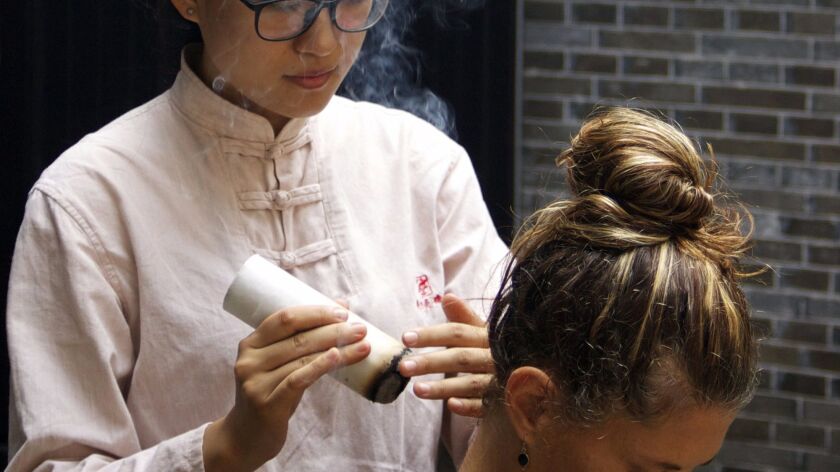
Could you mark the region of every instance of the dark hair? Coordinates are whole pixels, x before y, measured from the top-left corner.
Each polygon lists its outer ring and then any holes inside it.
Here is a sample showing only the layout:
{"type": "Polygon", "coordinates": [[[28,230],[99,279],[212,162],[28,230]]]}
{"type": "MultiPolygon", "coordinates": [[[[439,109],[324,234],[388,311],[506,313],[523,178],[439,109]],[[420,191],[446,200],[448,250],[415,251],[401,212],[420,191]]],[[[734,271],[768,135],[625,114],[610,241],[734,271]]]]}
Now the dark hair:
{"type": "Polygon", "coordinates": [[[653,419],[686,401],[738,410],[751,398],[756,382],[756,338],[749,322],[748,305],[737,281],[744,276],[737,263],[748,248],[748,238],[741,234],[742,218],[750,216],[740,208],[719,204],[712,188],[717,173],[714,164],[703,161],[692,142],[677,129],[645,112],[619,108],[600,111],[588,119],[558,162],[567,165],[569,185],[575,196],[570,200],[558,201],[535,213],[518,233],[512,246],[503,286],[494,303],[489,318],[490,345],[498,376],[486,399],[490,409],[498,403],[511,372],[520,366],[535,366],[548,372],[559,391],[560,418],[579,423],[599,422],[619,413],[641,420],[653,419]]]}
{"type": "Polygon", "coordinates": [[[174,57],[178,57],[182,48],[187,44],[201,40],[200,30],[197,25],[183,18],[169,0],[133,0],[133,3],[146,12],[149,17],[158,25],[158,43],[165,50],[161,52],[174,57]]]}

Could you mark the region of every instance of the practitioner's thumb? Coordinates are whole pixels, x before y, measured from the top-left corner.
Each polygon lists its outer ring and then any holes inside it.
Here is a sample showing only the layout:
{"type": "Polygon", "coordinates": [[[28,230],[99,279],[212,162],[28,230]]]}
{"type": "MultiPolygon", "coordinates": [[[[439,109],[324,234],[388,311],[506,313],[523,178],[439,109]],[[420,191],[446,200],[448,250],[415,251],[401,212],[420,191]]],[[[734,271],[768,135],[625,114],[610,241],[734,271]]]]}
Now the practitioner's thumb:
{"type": "Polygon", "coordinates": [[[446,294],[442,300],[442,306],[445,314],[449,322],[466,324],[474,326],[484,326],[484,321],[477,315],[476,315],[466,302],[454,295],[450,294],[446,294]]]}

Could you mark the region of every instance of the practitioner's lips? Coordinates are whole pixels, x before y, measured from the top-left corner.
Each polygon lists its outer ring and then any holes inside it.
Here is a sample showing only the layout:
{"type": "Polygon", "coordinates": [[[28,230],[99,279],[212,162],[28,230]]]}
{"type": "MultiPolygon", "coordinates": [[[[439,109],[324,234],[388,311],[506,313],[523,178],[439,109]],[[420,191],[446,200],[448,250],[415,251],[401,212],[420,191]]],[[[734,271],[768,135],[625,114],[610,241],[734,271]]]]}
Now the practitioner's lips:
{"type": "Polygon", "coordinates": [[[325,70],[307,72],[302,75],[288,75],[284,77],[301,87],[310,90],[318,89],[324,86],[329,81],[336,69],[335,66],[334,68],[325,70]]]}

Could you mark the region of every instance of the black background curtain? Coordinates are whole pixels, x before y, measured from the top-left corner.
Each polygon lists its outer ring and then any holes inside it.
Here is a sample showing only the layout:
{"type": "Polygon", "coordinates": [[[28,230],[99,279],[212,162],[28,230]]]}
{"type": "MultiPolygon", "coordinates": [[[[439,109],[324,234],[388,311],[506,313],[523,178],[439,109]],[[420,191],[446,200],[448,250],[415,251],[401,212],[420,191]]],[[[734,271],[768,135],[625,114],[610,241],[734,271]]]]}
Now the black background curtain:
{"type": "MultiPolygon", "coordinates": [[[[3,169],[0,190],[0,300],[5,320],[6,290],[14,242],[24,209],[27,192],[43,169],[67,148],[84,136],[167,89],[178,69],[180,45],[195,34],[160,27],[160,18],[131,1],[81,0],[70,2],[51,0],[3,1],[0,16],[0,67],[2,107],[0,137],[3,169]]],[[[469,151],[495,222],[505,238],[510,233],[513,190],[513,141],[515,38],[515,2],[507,0],[489,0],[484,8],[466,12],[451,11],[449,16],[458,18],[444,27],[430,14],[419,16],[409,40],[423,52],[423,82],[454,107],[459,142],[469,151]]],[[[8,364],[4,329],[0,342],[0,405],[8,404],[8,364]]],[[[7,431],[5,427],[0,432],[0,447],[5,447],[7,431]]],[[[0,406],[4,420],[8,409],[0,406]]]]}

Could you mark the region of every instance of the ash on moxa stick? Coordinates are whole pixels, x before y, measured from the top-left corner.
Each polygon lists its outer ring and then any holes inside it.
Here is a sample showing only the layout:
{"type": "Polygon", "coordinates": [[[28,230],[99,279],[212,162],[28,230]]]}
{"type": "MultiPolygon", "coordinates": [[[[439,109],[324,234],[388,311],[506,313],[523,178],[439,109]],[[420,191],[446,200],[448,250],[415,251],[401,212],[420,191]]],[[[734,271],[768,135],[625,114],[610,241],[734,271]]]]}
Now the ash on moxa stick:
{"type": "MultiPolygon", "coordinates": [[[[340,306],[334,301],[260,256],[256,255],[249,258],[240,270],[225,296],[223,308],[254,328],[258,327],[265,318],[282,309],[294,306],[311,305],[340,306]]],[[[330,375],[338,381],[370,400],[379,403],[390,403],[397,399],[408,383],[408,379],[402,376],[397,369],[400,360],[410,352],[403,344],[350,311],[348,323],[364,323],[367,327],[366,339],[371,344],[371,351],[367,358],[358,363],[338,369],[330,375]]]]}

